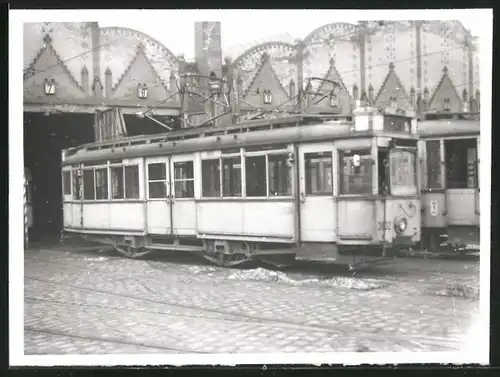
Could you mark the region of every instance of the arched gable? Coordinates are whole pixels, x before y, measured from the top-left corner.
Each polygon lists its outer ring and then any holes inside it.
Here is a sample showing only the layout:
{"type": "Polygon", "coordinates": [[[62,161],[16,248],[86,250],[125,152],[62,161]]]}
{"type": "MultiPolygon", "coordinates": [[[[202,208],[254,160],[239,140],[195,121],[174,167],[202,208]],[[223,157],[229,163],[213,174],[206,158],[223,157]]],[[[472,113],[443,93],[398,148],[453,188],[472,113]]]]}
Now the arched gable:
{"type": "Polygon", "coordinates": [[[44,44],[29,66],[25,69],[23,86],[24,90],[24,100],[28,101],[32,100],[37,101],[43,100],[49,102],[56,100],[67,100],[84,98],[86,93],[80,83],[72,74],[53,46],[50,36],[46,35],[44,39],[44,44]]]}
{"type": "Polygon", "coordinates": [[[92,23],[86,22],[32,22],[23,24],[23,69],[28,68],[45,44],[44,39],[46,36],[50,37],[51,43],[61,60],[65,63],[65,67],[77,81],[81,85],[85,85],[81,81],[81,70],[85,65],[89,72],[89,77],[93,76],[92,58],[94,53],[92,44],[91,35],[92,23]]]}
{"type": "MultiPolygon", "coordinates": [[[[357,25],[338,22],[321,26],[310,33],[304,40],[302,44],[303,48],[303,76],[304,80],[310,77],[324,77],[330,71],[330,62],[333,58],[335,62],[335,70],[343,82],[348,92],[352,93],[354,86],[361,87],[361,76],[360,72],[361,66],[360,57],[361,55],[359,37],[361,28],[357,25]]],[[[320,83],[314,80],[311,84],[313,89],[317,89],[320,83]]]]}
{"type": "Polygon", "coordinates": [[[323,38],[326,33],[334,39],[345,39],[349,40],[353,37],[358,37],[360,29],[358,25],[347,23],[339,22],[324,25],[315,29],[305,38],[303,42],[306,46],[319,40],[323,38]]]}
{"type": "Polygon", "coordinates": [[[432,112],[438,112],[449,111],[454,113],[458,113],[462,111],[463,103],[461,98],[457,91],[456,87],[449,75],[447,67],[444,67],[442,76],[429,102],[428,106],[428,110],[432,112]]]}
{"type": "Polygon", "coordinates": [[[101,76],[102,83],[105,81],[105,71],[108,70],[112,72],[113,88],[136,56],[138,45],[144,45],[144,54],[151,65],[158,74],[163,85],[168,87],[172,74],[177,76],[179,68],[179,61],[171,51],[160,42],[154,38],[144,33],[129,28],[115,27],[106,27],[100,29],[100,38],[101,52],[100,56],[101,76]]]}
{"type": "Polygon", "coordinates": [[[297,80],[298,65],[297,56],[297,50],[296,46],[285,42],[274,41],[260,44],[252,47],[235,59],[231,65],[234,81],[233,86],[238,88],[239,91],[246,90],[250,87],[251,81],[255,78],[262,64],[262,56],[266,53],[269,57],[268,63],[279,82],[280,86],[284,89],[285,93],[289,93],[289,88],[290,82],[297,80]]]}

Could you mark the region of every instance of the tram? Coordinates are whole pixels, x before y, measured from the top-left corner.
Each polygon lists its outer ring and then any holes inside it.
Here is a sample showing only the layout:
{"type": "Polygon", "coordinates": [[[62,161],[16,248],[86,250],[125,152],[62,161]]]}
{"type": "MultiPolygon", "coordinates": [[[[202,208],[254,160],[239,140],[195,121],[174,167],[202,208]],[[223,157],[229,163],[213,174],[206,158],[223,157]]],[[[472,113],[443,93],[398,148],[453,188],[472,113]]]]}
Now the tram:
{"type": "Polygon", "coordinates": [[[216,265],[233,266],[255,259],[270,261],[294,259],[299,249],[307,252],[310,245],[322,245],[338,263],[352,266],[388,260],[398,248],[410,247],[420,242],[421,205],[418,178],[418,142],[417,125],[414,113],[399,109],[376,110],[371,108],[362,108],[355,111],[353,118],[298,114],[278,118],[253,120],[231,125],[183,130],[150,136],[130,137],[119,140],[87,144],[62,151],[63,211],[64,231],[112,246],[128,257],[137,257],[156,250],[173,250],[199,253],[216,265]]]}
{"type": "Polygon", "coordinates": [[[422,176],[421,184],[422,202],[422,239],[424,246],[431,252],[438,252],[451,245],[454,249],[473,248],[479,249],[480,209],[479,162],[480,132],[480,121],[477,115],[461,115],[445,114],[438,116],[429,116],[419,123],[419,131],[421,138],[420,145],[422,176]]]}

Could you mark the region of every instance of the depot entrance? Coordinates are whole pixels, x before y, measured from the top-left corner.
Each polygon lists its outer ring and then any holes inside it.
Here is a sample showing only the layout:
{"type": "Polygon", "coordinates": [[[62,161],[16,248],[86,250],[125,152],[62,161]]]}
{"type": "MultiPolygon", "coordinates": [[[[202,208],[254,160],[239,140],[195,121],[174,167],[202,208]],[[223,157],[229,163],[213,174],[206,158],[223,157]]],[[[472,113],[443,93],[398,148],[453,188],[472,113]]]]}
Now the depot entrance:
{"type": "MultiPolygon", "coordinates": [[[[44,241],[59,240],[62,224],[62,213],[61,150],[94,141],[94,114],[59,113],[49,115],[33,112],[24,112],[24,165],[31,171],[32,180],[33,225],[30,235],[31,241],[44,241]]],[[[152,134],[166,131],[165,129],[145,117],[141,119],[133,115],[124,115],[129,135],[152,134]]]]}

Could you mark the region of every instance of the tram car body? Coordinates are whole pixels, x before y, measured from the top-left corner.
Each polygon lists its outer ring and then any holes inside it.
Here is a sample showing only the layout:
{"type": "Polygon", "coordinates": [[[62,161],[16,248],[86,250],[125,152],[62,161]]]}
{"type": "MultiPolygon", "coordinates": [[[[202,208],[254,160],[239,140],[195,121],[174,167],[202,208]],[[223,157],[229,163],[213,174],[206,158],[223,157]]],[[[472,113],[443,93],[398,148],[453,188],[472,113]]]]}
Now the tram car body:
{"type": "Polygon", "coordinates": [[[419,122],[421,164],[422,172],[422,240],[425,247],[430,251],[440,252],[444,247],[451,246],[455,248],[479,248],[480,212],[479,163],[480,133],[480,119],[458,119],[450,116],[446,119],[441,118],[419,122]]]}
{"type": "Polygon", "coordinates": [[[25,220],[26,224],[25,225],[28,231],[32,230],[33,224],[33,210],[32,195],[33,185],[31,172],[29,168],[24,168],[24,178],[25,192],[24,196],[25,216],[25,220]]]}
{"type": "Polygon", "coordinates": [[[63,151],[62,156],[64,231],[78,234],[112,245],[119,251],[129,256],[142,255],[150,250],[182,250],[201,253],[208,259],[220,265],[231,266],[256,258],[272,261],[295,257],[299,249],[303,251],[312,245],[321,245],[337,263],[355,265],[385,260],[395,248],[412,246],[420,241],[420,200],[417,178],[418,164],[416,122],[409,115],[382,114],[370,109],[356,113],[353,121],[322,121],[321,117],[296,115],[283,118],[249,121],[241,124],[207,129],[192,129],[145,137],[133,137],[111,142],[93,143],[63,151]]]}

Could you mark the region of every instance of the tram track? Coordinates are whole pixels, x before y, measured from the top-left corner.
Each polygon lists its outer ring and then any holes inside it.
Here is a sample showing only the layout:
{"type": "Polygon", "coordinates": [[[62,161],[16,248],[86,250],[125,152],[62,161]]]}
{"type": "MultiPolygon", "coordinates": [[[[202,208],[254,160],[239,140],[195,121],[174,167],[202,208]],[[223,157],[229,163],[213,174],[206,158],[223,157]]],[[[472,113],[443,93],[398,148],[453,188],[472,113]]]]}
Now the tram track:
{"type": "MultiPolygon", "coordinates": [[[[144,275],[139,278],[134,277],[133,280],[154,296],[158,296],[158,292],[148,286],[148,282],[151,281],[157,284],[157,280],[149,278],[144,275]]],[[[437,292],[442,288],[442,282],[434,282],[430,288],[429,283],[425,283],[426,287],[421,293],[427,296],[433,297],[437,296],[437,292]]],[[[80,271],[83,273],[88,273],[90,272],[100,274],[109,272],[101,268],[77,267],[71,265],[71,269],[80,271]]],[[[409,307],[405,309],[406,313],[407,313],[415,318],[423,314],[423,313],[419,306],[409,307]]],[[[399,310],[399,305],[397,302],[385,300],[382,304],[385,310],[399,310]]],[[[116,276],[115,281],[130,281],[131,277],[130,274],[116,271],[113,276],[116,276]]],[[[453,319],[460,322],[467,321],[467,315],[463,315],[460,313],[455,313],[453,319]]],[[[42,263],[58,265],[67,269],[68,265],[65,263],[61,263],[57,261],[43,261],[42,263]]],[[[198,306],[183,306],[182,309],[193,310],[211,310],[198,306]]],[[[175,307],[179,307],[179,304],[170,302],[161,301],[162,305],[167,305],[175,307]]],[[[232,312],[224,312],[223,314],[238,318],[239,314],[232,312]]],[[[148,266],[159,271],[166,272],[165,269],[148,266]]],[[[291,320],[288,324],[295,325],[298,322],[291,320]]],[[[394,293],[394,287],[385,287],[394,293]]],[[[322,329],[316,327],[311,330],[317,330],[322,331],[322,329]]],[[[255,320],[255,317],[250,317],[250,320],[255,320]]],[[[455,298],[451,297],[447,299],[455,300],[455,298]]],[[[323,286],[322,289],[328,288],[327,286],[323,286]]],[[[305,324],[302,323],[298,325],[304,326],[305,324]]],[[[422,283],[417,283],[417,285],[424,284],[422,283]]],[[[137,299],[135,296],[130,298],[137,299]]],[[[334,332],[338,332],[338,330],[334,330],[334,332]]],[[[264,318],[264,320],[270,321],[269,320],[264,318]]],[[[108,291],[106,294],[110,294],[108,291]]]]}
{"type": "Polygon", "coordinates": [[[171,347],[167,347],[160,345],[149,345],[142,342],[138,342],[126,341],[121,339],[109,338],[105,338],[94,336],[84,336],[72,334],[65,333],[57,331],[46,329],[41,329],[30,327],[25,327],[23,331],[38,334],[61,337],[77,339],[85,341],[91,341],[131,346],[155,349],[158,350],[170,351],[174,351],[178,353],[208,353],[190,349],[171,347]]]}
{"type": "MultiPolygon", "coordinates": [[[[293,276],[299,276],[299,280],[312,278],[323,279],[327,279],[337,277],[345,277],[365,279],[376,279],[384,281],[397,282],[403,278],[413,280],[417,283],[423,277],[417,274],[422,271],[416,267],[405,267],[404,271],[395,271],[392,269],[387,270],[386,268],[362,271],[353,274],[353,273],[343,269],[338,266],[327,265],[317,262],[308,262],[298,261],[297,265],[284,269],[273,268],[272,266],[266,266],[262,268],[272,271],[278,271],[293,276]],[[417,275],[412,276],[415,272],[417,275]]],[[[230,268],[216,267],[208,263],[204,264],[198,263],[198,260],[189,260],[185,258],[181,258],[181,260],[163,260],[163,256],[155,258],[144,258],[133,261],[146,263],[149,267],[157,271],[167,272],[171,269],[164,266],[170,264],[185,267],[214,268],[216,273],[223,273],[229,271],[240,271],[240,268],[230,268]]],[[[441,276],[441,273],[449,274],[449,272],[433,271],[429,271],[428,276],[425,276],[427,283],[430,281],[429,277],[441,276]]],[[[33,259],[38,264],[54,264],[66,267],[67,264],[56,261],[40,261],[33,259]]],[[[120,255],[114,256],[106,255],[103,256],[114,260],[126,261],[128,259],[120,255]]],[[[85,267],[80,269],[85,271],[89,270],[97,272],[106,272],[109,270],[97,268],[98,269],[85,267]]],[[[121,272],[116,272],[117,274],[122,275],[128,278],[129,274],[121,272]]],[[[174,267],[172,270],[179,272],[174,267]]],[[[436,285],[443,281],[435,282],[436,285]]],[[[75,268],[73,263],[71,268],[75,268]]]]}
{"type": "MultiPolygon", "coordinates": [[[[383,284],[382,289],[386,288],[391,290],[391,287],[398,283],[410,283],[418,290],[418,286],[424,286],[425,295],[436,296],[436,293],[448,285],[447,280],[437,280],[436,276],[439,275],[439,272],[432,272],[433,278],[427,277],[424,282],[419,276],[412,276],[410,281],[401,281],[402,276],[372,275],[373,274],[366,275],[360,274],[355,278],[363,279],[363,278],[376,280],[383,284]]],[[[303,280],[314,279],[320,281],[338,277],[353,277],[352,274],[336,274],[332,276],[325,276],[320,273],[314,274],[309,271],[305,271],[299,279],[294,281],[299,282],[303,280]]],[[[71,269],[79,271],[83,273],[109,273],[109,270],[102,268],[90,268],[87,266],[76,266],[72,263],[71,269]]],[[[115,281],[123,281],[131,279],[130,273],[114,271],[115,281]]],[[[66,268],[68,264],[53,260],[49,261],[37,261],[37,265],[57,265],[66,268]]],[[[154,295],[156,295],[155,291],[150,289],[145,285],[140,283],[140,281],[157,281],[145,276],[141,276],[139,281],[137,277],[134,277],[135,281],[139,283],[144,288],[154,295]]],[[[145,262],[150,268],[163,273],[168,273],[170,269],[159,266],[151,265],[146,259],[145,262]]],[[[193,275],[200,276],[207,275],[203,271],[198,274],[187,271],[180,271],[177,269],[172,269],[176,274],[180,272],[186,272],[193,275]]],[[[283,272],[290,276],[292,280],[301,272],[294,271],[292,272],[283,272]]],[[[213,272],[206,273],[227,273],[227,269],[222,268],[213,272]]],[[[200,267],[193,265],[181,265],[189,267],[200,267]]],[[[321,288],[328,288],[328,285],[322,285],[321,288]]],[[[350,289],[345,287],[335,287],[333,288],[350,289]]],[[[420,313],[420,310],[415,310],[414,313],[420,313]]],[[[239,269],[232,269],[234,272],[239,271],[239,269]]],[[[408,275],[404,277],[408,280],[408,275]]],[[[206,267],[215,268],[208,266],[201,266],[206,267]]],[[[393,306],[398,308],[398,305],[393,306]]],[[[255,282],[259,282],[257,279],[255,282]]]]}
{"type": "MultiPolygon", "coordinates": [[[[284,320],[277,321],[264,318],[251,316],[241,313],[233,313],[215,309],[205,308],[193,305],[188,305],[159,300],[155,300],[128,295],[121,294],[100,290],[81,287],[69,284],[58,283],[43,279],[28,277],[25,278],[45,283],[50,285],[92,293],[100,294],[157,304],[184,309],[210,313],[220,315],[226,318],[215,318],[199,317],[204,320],[209,321],[219,321],[237,323],[250,323],[256,325],[262,325],[306,331],[316,331],[325,332],[339,336],[357,337],[361,341],[371,339],[389,338],[397,344],[404,347],[403,343],[415,345],[419,343],[421,348],[431,347],[443,350],[455,350],[460,348],[460,339],[453,339],[441,337],[412,334],[408,336],[399,334],[389,333],[384,334],[384,330],[378,330],[374,333],[364,332],[351,325],[342,324],[342,328],[333,328],[328,326],[312,325],[307,325],[303,323],[284,320]]],[[[187,318],[196,316],[179,315],[187,318]]],[[[105,308],[111,310],[115,308],[105,308]]]]}
{"type": "MultiPolygon", "coordinates": [[[[314,278],[325,279],[336,277],[352,277],[378,279],[382,279],[396,281],[400,278],[408,278],[419,279],[418,274],[422,272],[422,267],[418,265],[414,266],[404,265],[403,269],[399,268],[398,263],[386,265],[379,265],[372,268],[359,270],[354,273],[338,265],[313,260],[309,261],[301,260],[297,260],[291,265],[281,268],[263,263],[233,268],[225,268],[215,266],[204,259],[192,254],[170,254],[158,253],[139,258],[135,261],[140,262],[144,262],[149,265],[152,269],[159,270],[164,270],[163,264],[168,264],[197,267],[205,268],[204,267],[228,270],[246,270],[250,268],[260,267],[274,271],[278,271],[295,276],[305,276],[314,278]]],[[[130,260],[119,253],[111,253],[111,249],[96,254],[115,260],[130,260]]],[[[443,273],[445,274],[450,272],[435,270],[433,266],[428,273],[433,276],[437,276],[443,273]]],[[[93,249],[89,250],[88,248],[83,251],[76,251],[76,253],[81,253],[95,255],[92,251],[98,250],[103,248],[97,246],[93,249]]]]}

